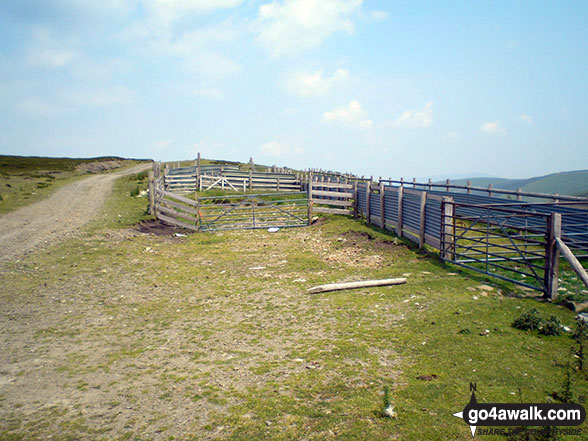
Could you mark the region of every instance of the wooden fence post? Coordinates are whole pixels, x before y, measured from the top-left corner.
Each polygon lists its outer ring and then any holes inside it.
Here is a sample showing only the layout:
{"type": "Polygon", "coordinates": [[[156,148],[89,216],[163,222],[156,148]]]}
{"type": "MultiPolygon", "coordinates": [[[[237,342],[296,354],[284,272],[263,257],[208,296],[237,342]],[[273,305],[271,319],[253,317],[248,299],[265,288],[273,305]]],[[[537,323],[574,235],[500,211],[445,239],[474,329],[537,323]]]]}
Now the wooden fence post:
{"type": "Polygon", "coordinates": [[[385,188],[384,184],[380,179],[380,186],[379,184],[380,190],[380,221],[380,227],[385,230],[385,212],[384,207],[385,201],[384,196],[385,188]]]}
{"type": "Polygon", "coordinates": [[[450,192],[450,179],[446,179],[446,191],[449,192],[450,192]]]}
{"type": "Polygon", "coordinates": [[[402,184],[398,189],[398,211],[397,209],[398,215],[396,233],[398,237],[402,237],[403,225],[403,198],[404,188],[402,184]]]}
{"type": "Polygon", "coordinates": [[[522,199],[522,195],[520,194],[522,190],[521,188],[517,188],[516,193],[517,201],[521,201],[522,199]]]}
{"type": "Polygon", "coordinates": [[[197,159],[196,170],[197,178],[199,181],[199,179],[201,175],[201,155],[199,151],[197,154],[197,159]]]}
{"type": "Polygon", "coordinates": [[[428,188],[430,192],[432,189],[432,180],[430,177],[428,180],[428,188]]]}
{"type": "Polygon", "coordinates": [[[426,208],[426,204],[427,192],[422,191],[421,195],[420,204],[420,217],[419,240],[419,248],[423,248],[425,241],[425,230],[426,208]]]}
{"type": "Polygon", "coordinates": [[[370,204],[371,186],[372,182],[371,180],[367,183],[366,190],[366,221],[369,225],[371,222],[370,208],[370,204]]]}
{"type": "Polygon", "coordinates": [[[493,187],[494,186],[490,183],[488,186],[488,193],[489,197],[492,197],[493,195],[493,191],[492,193],[493,187]]]}
{"type": "Polygon", "coordinates": [[[471,194],[471,182],[469,179],[467,182],[467,194],[471,194]]]}
{"type": "Polygon", "coordinates": [[[251,167],[249,170],[249,190],[252,190],[253,188],[253,170],[251,167]]]}
{"type": "Polygon", "coordinates": [[[148,178],[149,198],[149,213],[152,215],[156,214],[155,213],[154,186],[154,174],[151,170],[148,174],[148,178]]]}
{"type": "Polygon", "coordinates": [[[353,207],[354,217],[357,218],[358,216],[358,182],[356,179],[354,182],[353,188],[353,192],[354,202],[353,207]]]}
{"type": "Polygon", "coordinates": [[[441,214],[442,218],[441,229],[441,256],[442,260],[453,260],[453,253],[452,249],[454,244],[453,230],[454,216],[454,210],[453,199],[449,197],[443,197],[441,205],[441,214]]]}
{"type": "Polygon", "coordinates": [[[313,207],[313,201],[312,197],[313,187],[313,177],[312,172],[310,172],[308,178],[309,178],[308,183],[307,191],[308,203],[308,225],[312,225],[313,207]]]}
{"type": "Polygon", "coordinates": [[[545,268],[544,278],[545,292],[545,296],[552,301],[557,299],[558,293],[559,259],[559,254],[560,252],[556,242],[556,238],[561,238],[561,213],[552,213],[547,220],[545,268]]]}
{"type": "Polygon", "coordinates": [[[279,193],[280,189],[280,178],[278,175],[277,180],[277,190],[279,193]]]}

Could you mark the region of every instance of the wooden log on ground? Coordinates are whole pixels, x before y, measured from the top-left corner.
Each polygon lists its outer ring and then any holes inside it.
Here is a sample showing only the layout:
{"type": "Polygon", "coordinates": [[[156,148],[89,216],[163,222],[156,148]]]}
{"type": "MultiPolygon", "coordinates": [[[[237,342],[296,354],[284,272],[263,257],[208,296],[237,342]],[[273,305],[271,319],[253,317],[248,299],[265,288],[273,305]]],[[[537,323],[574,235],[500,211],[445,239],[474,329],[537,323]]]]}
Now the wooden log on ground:
{"type": "Polygon", "coordinates": [[[405,284],[408,280],[405,278],[391,278],[393,279],[370,280],[365,281],[349,282],[328,284],[316,286],[311,288],[306,291],[311,294],[318,293],[334,291],[350,289],[373,287],[395,285],[405,284]]]}

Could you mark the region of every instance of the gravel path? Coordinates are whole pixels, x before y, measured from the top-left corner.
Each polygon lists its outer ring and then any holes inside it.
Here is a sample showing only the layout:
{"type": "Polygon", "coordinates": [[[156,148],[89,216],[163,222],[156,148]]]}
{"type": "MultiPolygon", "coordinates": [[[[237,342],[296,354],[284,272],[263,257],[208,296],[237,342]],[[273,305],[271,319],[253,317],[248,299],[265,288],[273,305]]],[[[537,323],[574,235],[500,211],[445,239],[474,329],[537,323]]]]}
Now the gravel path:
{"type": "Polygon", "coordinates": [[[0,261],[15,260],[23,257],[32,251],[60,241],[78,230],[98,213],[106,197],[111,191],[114,180],[122,176],[148,169],[147,165],[141,164],[134,167],[106,174],[94,175],[85,179],[71,183],[59,189],[48,198],[4,215],[0,217],[0,261]]]}

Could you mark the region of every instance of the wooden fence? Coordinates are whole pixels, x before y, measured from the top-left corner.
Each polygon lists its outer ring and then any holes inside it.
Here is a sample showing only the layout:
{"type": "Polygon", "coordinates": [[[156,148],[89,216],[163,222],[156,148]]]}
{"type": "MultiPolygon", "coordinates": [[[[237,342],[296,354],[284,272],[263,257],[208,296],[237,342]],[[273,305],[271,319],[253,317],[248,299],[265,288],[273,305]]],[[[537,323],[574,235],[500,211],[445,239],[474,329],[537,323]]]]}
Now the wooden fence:
{"type": "Polygon", "coordinates": [[[150,204],[150,211],[156,218],[172,225],[193,230],[198,230],[198,202],[175,193],[164,190],[163,176],[153,179],[153,176],[150,172],[149,190],[150,204]]]}
{"type": "Polygon", "coordinates": [[[312,208],[314,212],[319,213],[339,214],[348,215],[354,214],[355,203],[356,183],[354,184],[343,182],[339,179],[335,181],[331,182],[323,177],[312,178],[312,176],[305,187],[308,194],[308,198],[312,201],[312,208]]]}
{"type": "Polygon", "coordinates": [[[165,190],[172,191],[178,193],[189,193],[197,191],[205,191],[211,189],[223,189],[241,192],[251,190],[274,191],[282,192],[285,191],[300,191],[300,180],[295,174],[266,172],[242,171],[233,169],[211,172],[208,174],[195,174],[193,170],[179,171],[172,169],[164,176],[165,190]]]}

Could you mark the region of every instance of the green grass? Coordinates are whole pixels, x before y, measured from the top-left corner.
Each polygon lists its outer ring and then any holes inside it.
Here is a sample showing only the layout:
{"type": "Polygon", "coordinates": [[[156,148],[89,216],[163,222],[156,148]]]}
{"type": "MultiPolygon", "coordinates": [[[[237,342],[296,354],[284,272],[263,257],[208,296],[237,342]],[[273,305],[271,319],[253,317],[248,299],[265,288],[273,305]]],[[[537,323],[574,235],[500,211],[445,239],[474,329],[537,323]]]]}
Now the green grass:
{"type": "MultiPolygon", "coordinates": [[[[469,382],[476,382],[481,402],[517,402],[519,388],[527,402],[544,402],[562,386],[572,343],[570,335],[547,336],[515,329],[510,325],[520,314],[534,306],[544,318],[554,315],[564,324],[572,327],[575,315],[563,307],[530,299],[514,285],[494,281],[441,263],[436,254],[417,249],[412,243],[344,216],[330,216],[308,228],[286,229],[274,234],[263,231],[234,231],[194,234],[184,237],[142,235],[132,231],[133,224],[147,217],[147,198],[129,196],[132,189],[145,181],[120,178],[101,216],[88,227],[87,233],[7,267],[0,275],[3,288],[0,299],[8,312],[23,309],[2,332],[3,346],[22,373],[8,392],[18,391],[26,409],[11,407],[17,399],[4,389],[0,410],[0,436],[9,439],[48,438],[148,439],[285,440],[299,439],[318,440],[471,440],[470,428],[451,414],[463,409],[469,398],[469,382]],[[305,289],[322,283],[405,276],[409,282],[404,285],[309,295],[305,289]],[[384,387],[388,386],[398,419],[381,417],[384,387]],[[37,388],[58,384],[52,408],[37,388]],[[45,372],[53,380],[31,389],[26,386],[45,372]],[[38,370],[32,362],[53,357],[60,362],[38,370]],[[437,379],[425,382],[416,377],[435,374],[437,379]],[[481,283],[494,287],[490,292],[480,288],[481,283]],[[74,405],[84,406],[81,415],[74,405]]],[[[588,393],[586,377],[574,371],[571,390],[575,400],[588,393]]]]}
{"type": "Polygon", "coordinates": [[[85,176],[89,173],[84,167],[106,161],[113,160],[119,161],[122,166],[129,166],[137,161],[113,157],[105,157],[84,159],[62,158],[32,157],[8,156],[0,156],[0,214],[6,213],[42,199],[48,196],[60,187],[85,176]]]}

